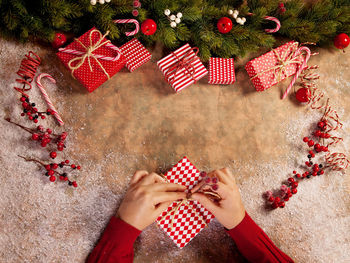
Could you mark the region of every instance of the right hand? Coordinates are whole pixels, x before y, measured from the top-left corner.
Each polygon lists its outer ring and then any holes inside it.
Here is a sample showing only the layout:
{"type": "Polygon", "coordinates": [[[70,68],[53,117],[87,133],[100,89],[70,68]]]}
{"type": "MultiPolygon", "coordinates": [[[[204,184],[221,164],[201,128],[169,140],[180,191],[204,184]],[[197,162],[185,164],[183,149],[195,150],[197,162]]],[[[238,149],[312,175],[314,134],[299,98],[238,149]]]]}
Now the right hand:
{"type": "MultiPolygon", "coordinates": [[[[196,200],[202,204],[206,209],[210,211],[225,228],[231,229],[238,225],[242,221],[245,216],[245,209],[240,196],[239,190],[235,182],[235,178],[234,177],[228,168],[223,168],[223,169],[210,172],[207,176],[218,178],[218,188],[215,192],[219,194],[222,199],[218,202],[212,200],[205,195],[201,193],[196,193],[192,194],[192,198],[196,200]]],[[[195,187],[192,192],[196,190],[195,187]]]]}

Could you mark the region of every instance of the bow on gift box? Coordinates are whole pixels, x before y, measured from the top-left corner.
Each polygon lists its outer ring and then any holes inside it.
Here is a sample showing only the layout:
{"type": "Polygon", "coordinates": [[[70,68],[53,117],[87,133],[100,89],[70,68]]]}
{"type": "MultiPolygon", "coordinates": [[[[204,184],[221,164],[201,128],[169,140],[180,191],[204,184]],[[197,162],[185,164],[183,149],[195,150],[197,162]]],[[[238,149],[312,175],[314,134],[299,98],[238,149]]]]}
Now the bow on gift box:
{"type": "Polygon", "coordinates": [[[180,58],[177,54],[173,52],[172,55],[177,59],[177,63],[176,63],[171,67],[169,69],[165,74],[166,81],[170,83],[169,84],[173,85],[177,80],[177,78],[180,72],[184,69],[183,73],[194,81],[195,84],[196,80],[194,77],[195,72],[195,68],[192,62],[197,59],[197,55],[199,51],[200,50],[196,47],[190,49],[186,52],[182,58],[180,58]],[[192,51],[195,51],[194,56],[192,51]]]}
{"type": "Polygon", "coordinates": [[[83,65],[87,58],[89,66],[91,72],[93,71],[90,59],[93,58],[102,70],[109,80],[111,78],[103,66],[98,59],[115,62],[120,58],[121,52],[119,48],[111,44],[110,40],[103,41],[103,39],[109,34],[109,30],[103,35],[99,30],[95,29],[90,32],[89,36],[89,40],[90,46],[86,46],[78,39],[74,39],[86,50],[81,51],[65,48],[60,48],[59,51],[70,54],[77,55],[78,57],[72,59],[68,62],[68,66],[71,70],[71,74],[73,75],[74,71],[79,68],[83,65]],[[115,50],[118,54],[114,57],[110,57],[102,55],[92,53],[104,45],[109,48],[115,50]],[[94,44],[92,39],[94,33],[98,33],[98,39],[94,44]],[[76,62],[76,66],[72,64],[76,62]]]}
{"type": "Polygon", "coordinates": [[[273,49],[273,51],[277,59],[277,65],[261,72],[252,77],[251,80],[267,72],[272,71],[274,72],[274,79],[276,76],[278,81],[280,81],[281,77],[286,71],[286,67],[291,64],[299,64],[297,71],[288,87],[287,88],[282,97],[283,100],[287,95],[301,73],[306,66],[309,59],[311,55],[310,49],[304,46],[299,47],[296,41],[292,46],[291,50],[288,49],[281,55],[273,49]],[[303,57],[302,61],[299,57],[303,57]],[[305,54],[305,57],[302,56],[305,54]]]}

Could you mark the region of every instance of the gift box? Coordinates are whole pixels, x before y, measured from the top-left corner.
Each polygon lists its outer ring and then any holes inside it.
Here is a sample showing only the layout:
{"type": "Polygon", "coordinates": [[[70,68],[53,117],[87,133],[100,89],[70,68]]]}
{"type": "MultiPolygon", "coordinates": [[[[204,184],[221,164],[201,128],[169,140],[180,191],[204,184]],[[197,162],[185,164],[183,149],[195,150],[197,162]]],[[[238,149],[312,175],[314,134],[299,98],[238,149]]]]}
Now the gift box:
{"type": "Polygon", "coordinates": [[[150,60],[152,55],[151,54],[137,39],[134,39],[130,41],[121,46],[120,49],[122,53],[126,59],[126,66],[129,70],[131,72],[138,68],[150,60]]]}
{"type": "Polygon", "coordinates": [[[233,58],[225,59],[227,58],[210,58],[209,65],[209,79],[208,83],[213,84],[233,84],[235,81],[234,60],[233,58]]]}
{"type": "Polygon", "coordinates": [[[125,58],[121,53],[119,49],[113,45],[96,28],[92,28],[87,32],[74,41],[65,48],[60,48],[57,55],[63,63],[71,72],[72,76],[78,80],[89,92],[93,91],[119,71],[125,64],[125,58]]]}
{"type": "MultiPolygon", "coordinates": [[[[196,236],[214,217],[209,211],[204,208],[201,204],[194,200],[182,200],[182,202],[178,201],[174,201],[157,219],[157,223],[169,236],[179,248],[182,248],[196,236]]],[[[200,175],[200,171],[184,156],[176,165],[164,175],[168,182],[179,184],[186,186],[188,190],[192,189],[199,181],[200,175]]]]}
{"type": "Polygon", "coordinates": [[[157,62],[159,68],[165,76],[166,81],[170,84],[177,93],[200,79],[208,73],[208,72],[202,63],[197,55],[198,51],[198,48],[191,48],[189,44],[183,46],[157,62]]]}
{"type": "Polygon", "coordinates": [[[305,59],[301,53],[298,48],[298,42],[291,41],[261,56],[250,61],[246,64],[245,68],[251,80],[257,91],[262,91],[267,89],[288,77],[295,74],[305,59]]]}

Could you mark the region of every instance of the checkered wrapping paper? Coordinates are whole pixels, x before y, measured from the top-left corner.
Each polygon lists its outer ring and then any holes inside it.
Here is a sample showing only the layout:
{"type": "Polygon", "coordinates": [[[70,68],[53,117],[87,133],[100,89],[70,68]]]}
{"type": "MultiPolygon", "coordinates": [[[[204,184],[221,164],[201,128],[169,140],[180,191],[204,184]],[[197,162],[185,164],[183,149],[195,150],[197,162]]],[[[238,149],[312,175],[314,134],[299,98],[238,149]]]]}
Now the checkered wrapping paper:
{"type": "MultiPolygon", "coordinates": [[[[182,205],[178,210],[174,218],[172,230],[170,225],[174,212],[164,217],[167,213],[177,206],[178,202],[174,202],[156,219],[157,223],[169,236],[179,248],[183,248],[189,242],[206,226],[202,220],[198,216],[199,213],[207,224],[215,217],[199,203],[193,200],[189,200],[187,205],[182,205]]],[[[177,183],[186,186],[188,190],[192,189],[199,181],[200,175],[200,171],[184,156],[174,167],[165,174],[165,176],[170,183],[177,183]]]]}
{"type": "MultiPolygon", "coordinates": [[[[285,69],[285,73],[281,74],[280,80],[274,75],[277,75],[274,70],[268,71],[254,78],[251,78],[256,75],[277,65],[278,60],[274,51],[270,51],[263,55],[250,61],[246,64],[245,68],[255,87],[257,91],[263,91],[267,89],[288,77],[295,74],[297,72],[299,65],[297,64],[290,64],[286,65],[285,69]]],[[[285,53],[290,54],[294,47],[294,45],[298,45],[298,42],[292,41],[287,43],[275,49],[274,49],[280,56],[285,53]]],[[[304,59],[301,55],[298,60],[303,61],[304,59]]]]}
{"type": "MultiPolygon", "coordinates": [[[[90,61],[93,70],[91,73],[88,62],[88,59],[86,59],[82,66],[74,71],[73,76],[90,92],[91,92],[98,88],[103,83],[108,80],[108,78],[100,67],[95,60],[91,58],[90,61]]],[[[119,59],[116,61],[109,61],[100,59],[99,61],[109,75],[111,77],[123,68],[125,64],[125,57],[121,54],[119,59]]],[[[93,52],[95,54],[112,57],[116,57],[116,52],[110,48],[104,45],[99,48],[93,52]]],[[[66,67],[70,70],[68,64],[70,60],[77,57],[76,55],[62,52],[58,52],[57,55],[66,67]]],[[[90,46],[89,39],[90,32],[96,28],[94,27],[88,31],[78,38],[85,46],[90,46]]],[[[66,48],[84,52],[86,50],[76,41],[71,42],[66,48]]],[[[96,43],[98,40],[98,34],[93,34],[92,39],[93,43],[96,43]]],[[[101,42],[108,40],[104,38],[101,42]]]]}
{"type": "Polygon", "coordinates": [[[185,73],[187,72],[185,68],[183,68],[177,72],[175,81],[171,85],[176,92],[180,92],[182,90],[200,79],[209,73],[200,60],[191,49],[191,47],[188,43],[157,62],[157,65],[164,75],[168,75],[168,78],[173,78],[176,72],[167,72],[179,62],[177,58],[181,59],[189,52],[188,60],[195,57],[191,65],[193,65],[194,71],[193,77],[185,73]],[[173,53],[176,54],[177,57],[174,56],[173,53]]]}
{"type": "Polygon", "coordinates": [[[135,38],[121,46],[120,49],[122,53],[126,59],[126,66],[130,72],[134,71],[135,70],[150,60],[152,55],[151,54],[136,38],[135,38]]]}
{"type": "Polygon", "coordinates": [[[235,81],[234,60],[233,58],[225,59],[227,58],[210,58],[209,65],[209,79],[208,83],[213,84],[233,84],[235,81]]]}

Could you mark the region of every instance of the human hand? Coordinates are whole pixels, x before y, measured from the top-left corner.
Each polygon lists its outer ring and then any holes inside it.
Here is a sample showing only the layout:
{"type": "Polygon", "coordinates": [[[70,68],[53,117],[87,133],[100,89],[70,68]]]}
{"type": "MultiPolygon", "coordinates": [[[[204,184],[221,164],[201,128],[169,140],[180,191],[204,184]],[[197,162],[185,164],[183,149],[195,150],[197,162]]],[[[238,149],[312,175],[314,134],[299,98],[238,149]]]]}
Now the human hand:
{"type": "Polygon", "coordinates": [[[142,230],[154,222],[159,215],[174,201],[179,199],[183,199],[187,196],[185,192],[186,187],[181,185],[170,183],[166,183],[162,177],[155,173],[148,174],[146,171],[137,171],[132,177],[129,188],[117,212],[117,216],[129,224],[140,230],[142,230]]]}
{"type": "Polygon", "coordinates": [[[198,201],[215,216],[220,223],[227,229],[231,229],[238,225],[243,219],[245,215],[245,209],[240,196],[239,190],[235,182],[235,179],[229,169],[223,168],[224,169],[212,171],[207,175],[210,177],[216,177],[219,181],[216,183],[218,187],[215,192],[219,194],[221,198],[219,201],[211,199],[204,194],[199,192],[195,193],[201,186],[201,184],[198,185],[191,190],[192,194],[192,198],[198,201]]]}

